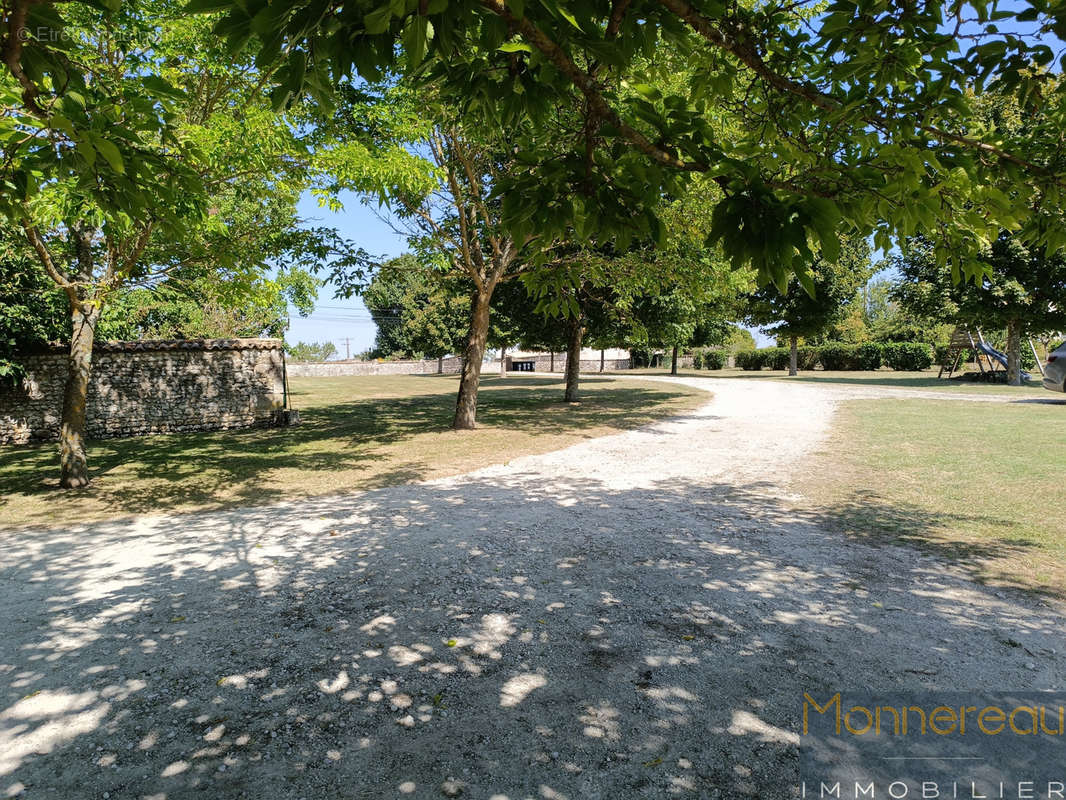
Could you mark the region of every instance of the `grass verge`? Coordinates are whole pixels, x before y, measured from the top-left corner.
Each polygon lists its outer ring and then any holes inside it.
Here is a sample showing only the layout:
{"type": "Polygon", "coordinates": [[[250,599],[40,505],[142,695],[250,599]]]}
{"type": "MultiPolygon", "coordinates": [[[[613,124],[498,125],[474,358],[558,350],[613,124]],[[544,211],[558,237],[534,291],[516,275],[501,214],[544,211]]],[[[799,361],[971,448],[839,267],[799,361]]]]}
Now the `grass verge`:
{"type": "Polygon", "coordinates": [[[562,404],[563,382],[556,377],[484,377],[480,394],[477,431],[455,432],[449,429],[458,383],[456,376],[377,376],[291,379],[292,405],[301,411],[302,424],[288,429],[258,429],[94,441],[88,450],[93,483],[86,489],[68,492],[58,490],[56,445],[49,444],[3,449],[0,453],[0,526],[44,525],[57,526],[138,514],[253,505],[283,499],[361,490],[459,473],[524,455],[559,449],[578,441],[633,428],[707,403],[707,393],[689,387],[646,381],[583,378],[581,404],[562,404]]]}
{"type": "MultiPolygon", "coordinates": [[[[1052,396],[1041,386],[1039,372],[1034,371],[1033,376],[1027,384],[1021,387],[1012,387],[1002,384],[990,384],[937,377],[939,368],[924,371],[907,372],[884,369],[873,371],[828,371],[820,370],[802,371],[796,377],[789,377],[785,371],[746,371],[737,369],[709,370],[680,369],[678,375],[688,377],[704,377],[755,380],[783,380],[814,383],[826,383],[873,387],[904,388],[936,391],[951,394],[986,394],[1022,396],[1052,396]]],[[[646,368],[635,370],[629,374],[669,375],[669,368],[646,368]]]]}
{"type": "Polygon", "coordinates": [[[833,435],[794,488],[820,507],[831,511],[834,526],[848,535],[906,543],[935,552],[970,568],[979,579],[997,584],[1066,594],[1066,520],[1061,499],[1066,480],[1066,455],[1059,432],[1066,421],[1066,408],[1057,405],[948,402],[902,399],[898,400],[859,400],[846,403],[837,414],[833,435]]]}

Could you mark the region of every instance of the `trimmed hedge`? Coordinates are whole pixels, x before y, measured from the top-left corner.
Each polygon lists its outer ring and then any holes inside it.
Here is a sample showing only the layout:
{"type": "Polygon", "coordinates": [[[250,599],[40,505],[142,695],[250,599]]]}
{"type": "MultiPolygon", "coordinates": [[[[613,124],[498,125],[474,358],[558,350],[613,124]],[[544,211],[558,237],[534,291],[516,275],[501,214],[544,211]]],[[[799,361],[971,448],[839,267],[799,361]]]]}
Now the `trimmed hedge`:
{"type": "MultiPolygon", "coordinates": [[[[895,370],[916,371],[926,369],[934,363],[934,355],[931,347],[922,343],[867,343],[859,345],[831,343],[820,346],[803,346],[798,348],[797,357],[799,370],[813,370],[819,363],[827,371],[873,371],[887,365],[895,370]]],[[[753,371],[769,368],[775,370],[787,370],[791,353],[787,347],[773,347],[736,353],[736,366],[744,370],[753,371]]]]}
{"type": "Polygon", "coordinates": [[[830,343],[819,348],[819,360],[825,370],[836,371],[852,371],[860,369],[857,351],[859,346],[830,343]]]}
{"type": "Polygon", "coordinates": [[[724,368],[726,363],[726,359],[725,354],[721,351],[710,350],[703,354],[703,364],[706,369],[711,370],[720,370],[724,368]]]}
{"type": "Polygon", "coordinates": [[[762,355],[762,351],[757,350],[751,351],[741,351],[735,354],[735,363],[738,368],[747,371],[756,371],[761,369],[765,360],[762,355]]]}
{"type": "Polygon", "coordinates": [[[813,346],[808,346],[804,345],[799,347],[797,353],[797,362],[799,370],[814,370],[819,361],[820,348],[813,346]]]}
{"type": "Polygon", "coordinates": [[[886,365],[897,371],[919,371],[929,368],[933,363],[933,354],[929,345],[920,343],[888,343],[883,346],[884,361],[886,365]]]}
{"type": "Polygon", "coordinates": [[[790,356],[790,352],[789,348],[779,347],[769,348],[765,350],[768,367],[773,370],[787,370],[789,366],[790,356]]]}
{"type": "Polygon", "coordinates": [[[884,355],[883,350],[883,346],[877,343],[866,343],[858,346],[856,352],[855,358],[858,365],[858,369],[866,371],[873,371],[878,369],[882,366],[884,355]]]}

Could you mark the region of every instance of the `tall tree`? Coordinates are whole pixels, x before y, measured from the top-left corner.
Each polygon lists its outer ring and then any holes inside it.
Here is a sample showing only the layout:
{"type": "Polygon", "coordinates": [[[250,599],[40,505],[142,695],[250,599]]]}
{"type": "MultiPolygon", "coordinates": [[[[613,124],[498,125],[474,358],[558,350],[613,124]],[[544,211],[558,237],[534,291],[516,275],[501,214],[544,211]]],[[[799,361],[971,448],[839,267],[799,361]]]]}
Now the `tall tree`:
{"type": "Polygon", "coordinates": [[[149,292],[196,284],[216,297],[252,290],[277,257],[287,252],[296,263],[335,249],[333,242],[297,227],[295,209],[305,153],[288,118],[273,111],[255,90],[266,77],[247,56],[235,63],[203,19],[177,17],[174,5],[164,0],[140,0],[105,10],[76,2],[64,6],[62,19],[50,3],[27,4],[18,0],[4,7],[6,26],[0,36],[4,57],[5,114],[1,118],[14,145],[5,154],[2,177],[11,182],[0,196],[4,212],[21,228],[41,270],[64,292],[69,305],[70,355],[60,438],[60,484],[67,489],[84,486],[89,480],[84,431],[93,342],[107,304],[134,286],[149,292]]]}
{"type": "Polygon", "coordinates": [[[841,242],[839,258],[834,262],[818,258],[808,271],[814,287],[803,286],[798,279],[790,280],[784,292],[774,285],[765,286],[753,292],[749,299],[746,315],[749,323],[756,326],[772,326],[771,331],[788,338],[790,349],[789,375],[794,376],[798,371],[798,338],[818,336],[845,317],[860,288],[870,278],[870,249],[866,240],[855,237],[844,237],[841,242]]]}
{"type": "Polygon", "coordinates": [[[423,267],[414,256],[408,254],[385,262],[376,272],[362,296],[377,326],[374,354],[385,358],[398,352],[408,358],[438,358],[461,351],[469,320],[469,283],[423,267]]]}
{"type": "Polygon", "coordinates": [[[1007,376],[1009,385],[1021,385],[1021,337],[1066,328],[1066,255],[1047,257],[1042,248],[1029,246],[1018,236],[1003,232],[985,253],[983,276],[963,283],[955,282],[950,270],[938,264],[933,256],[931,244],[923,239],[910,239],[893,262],[901,275],[893,294],[902,306],[917,317],[935,322],[947,322],[979,328],[1001,328],[1006,330],[1007,376]]]}
{"type": "Polygon", "coordinates": [[[642,247],[633,247],[624,260],[629,261],[628,280],[619,283],[630,306],[628,340],[631,344],[669,347],[671,351],[671,372],[676,375],[680,350],[684,347],[712,345],[725,340],[727,320],[736,318],[738,297],[753,286],[751,271],[732,268],[718,248],[706,244],[714,207],[722,195],[720,187],[704,176],[691,182],[680,196],[662,204],[659,215],[663,221],[663,233],[659,242],[644,242],[642,247]]]}
{"type": "MultiPolygon", "coordinates": [[[[499,285],[518,276],[528,264],[518,257],[529,236],[518,239],[501,222],[501,204],[494,193],[504,173],[520,168],[503,133],[468,125],[430,91],[415,92],[405,85],[354,89],[347,85],[333,97],[340,106],[315,120],[319,145],[326,154],[319,161],[320,168],[330,176],[329,190],[349,189],[377,199],[388,210],[388,217],[406,237],[421,265],[465,279],[470,285],[468,326],[463,346],[461,378],[452,425],[457,430],[474,429],[481,369],[489,339],[492,296],[499,285]]],[[[363,289],[354,281],[346,286],[352,293],[363,289]]]]}
{"type": "Polygon", "coordinates": [[[579,392],[581,351],[588,338],[599,343],[621,341],[622,322],[629,306],[626,287],[634,285],[634,278],[630,273],[634,260],[619,256],[609,245],[597,249],[581,248],[571,244],[561,244],[551,249],[547,262],[523,276],[523,282],[530,295],[532,316],[519,317],[519,327],[529,332],[529,337],[566,350],[564,402],[579,402],[579,392]]]}

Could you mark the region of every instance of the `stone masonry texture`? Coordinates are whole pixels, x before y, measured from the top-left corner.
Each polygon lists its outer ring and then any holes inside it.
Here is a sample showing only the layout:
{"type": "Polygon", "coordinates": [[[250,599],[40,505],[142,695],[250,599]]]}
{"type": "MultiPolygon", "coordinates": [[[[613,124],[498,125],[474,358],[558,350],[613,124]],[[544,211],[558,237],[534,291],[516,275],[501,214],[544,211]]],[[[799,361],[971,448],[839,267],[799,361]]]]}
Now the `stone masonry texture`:
{"type": "MultiPolygon", "coordinates": [[[[98,343],[94,349],[92,374],[87,403],[87,437],[101,438],[265,426],[273,425],[285,400],[283,342],[273,339],[218,339],[214,340],[114,342],[98,343]]],[[[25,376],[16,386],[0,385],[0,445],[58,439],[68,360],[66,347],[25,356],[25,376]]]]}

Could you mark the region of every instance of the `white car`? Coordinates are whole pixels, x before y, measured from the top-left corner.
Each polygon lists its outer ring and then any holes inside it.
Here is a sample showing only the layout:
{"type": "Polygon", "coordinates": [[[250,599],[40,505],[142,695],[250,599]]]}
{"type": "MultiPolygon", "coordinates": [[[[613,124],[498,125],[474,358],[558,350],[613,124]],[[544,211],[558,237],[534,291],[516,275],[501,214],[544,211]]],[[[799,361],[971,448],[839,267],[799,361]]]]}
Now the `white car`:
{"type": "Polygon", "coordinates": [[[1066,341],[1048,355],[1048,361],[1044,371],[1043,385],[1046,389],[1057,392],[1066,392],[1066,341]]]}

